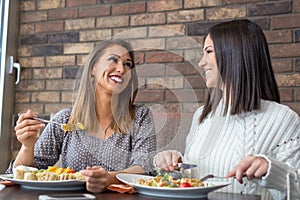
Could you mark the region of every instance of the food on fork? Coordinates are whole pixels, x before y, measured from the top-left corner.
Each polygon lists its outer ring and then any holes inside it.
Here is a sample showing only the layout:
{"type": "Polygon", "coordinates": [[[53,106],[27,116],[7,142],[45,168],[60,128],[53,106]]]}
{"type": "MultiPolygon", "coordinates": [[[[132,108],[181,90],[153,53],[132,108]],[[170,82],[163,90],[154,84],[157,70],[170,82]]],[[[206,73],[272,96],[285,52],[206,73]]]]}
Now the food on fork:
{"type": "Polygon", "coordinates": [[[45,123],[49,123],[54,124],[58,126],[60,126],[60,128],[66,132],[69,132],[79,130],[85,130],[85,128],[84,124],[79,122],[75,124],[61,124],[55,121],[42,119],[37,117],[36,117],[33,119],[41,121],[45,123]]]}
{"type": "Polygon", "coordinates": [[[61,129],[65,131],[66,132],[68,132],[76,130],[84,130],[85,127],[84,126],[82,123],[77,123],[75,124],[61,124],[61,129]]]}

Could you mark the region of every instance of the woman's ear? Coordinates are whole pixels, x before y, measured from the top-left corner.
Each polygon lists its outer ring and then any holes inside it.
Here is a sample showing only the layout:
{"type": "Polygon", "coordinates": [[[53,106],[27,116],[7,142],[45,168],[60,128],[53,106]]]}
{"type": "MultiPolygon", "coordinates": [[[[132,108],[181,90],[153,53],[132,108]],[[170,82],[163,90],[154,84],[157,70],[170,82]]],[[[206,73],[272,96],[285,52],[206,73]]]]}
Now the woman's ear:
{"type": "Polygon", "coordinates": [[[92,67],[91,72],[91,79],[93,83],[95,79],[95,72],[94,67],[92,67]]]}
{"type": "Polygon", "coordinates": [[[93,66],[91,70],[91,75],[94,76],[95,74],[95,67],[93,66]]]}

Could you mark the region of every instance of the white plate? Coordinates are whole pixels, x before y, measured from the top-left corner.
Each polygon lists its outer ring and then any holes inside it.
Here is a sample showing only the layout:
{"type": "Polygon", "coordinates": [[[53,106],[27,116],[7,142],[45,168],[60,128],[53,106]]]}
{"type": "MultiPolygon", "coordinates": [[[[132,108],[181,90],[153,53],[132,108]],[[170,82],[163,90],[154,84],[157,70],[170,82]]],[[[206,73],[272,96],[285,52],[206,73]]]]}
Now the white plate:
{"type": "Polygon", "coordinates": [[[140,178],[149,179],[154,177],[150,176],[133,174],[117,174],[117,178],[124,183],[125,183],[135,188],[139,193],[147,195],[163,197],[176,198],[206,198],[209,192],[219,189],[226,186],[230,184],[229,182],[204,182],[205,186],[201,187],[179,188],[174,188],[156,187],[146,186],[138,184],[137,181],[140,178]]]}
{"type": "Polygon", "coordinates": [[[80,190],[85,189],[86,182],[85,181],[77,180],[72,180],[52,181],[39,181],[21,180],[13,179],[13,175],[11,174],[2,174],[0,177],[1,179],[10,181],[22,185],[20,186],[28,189],[43,190],[68,191],[66,190],[80,190]]]}

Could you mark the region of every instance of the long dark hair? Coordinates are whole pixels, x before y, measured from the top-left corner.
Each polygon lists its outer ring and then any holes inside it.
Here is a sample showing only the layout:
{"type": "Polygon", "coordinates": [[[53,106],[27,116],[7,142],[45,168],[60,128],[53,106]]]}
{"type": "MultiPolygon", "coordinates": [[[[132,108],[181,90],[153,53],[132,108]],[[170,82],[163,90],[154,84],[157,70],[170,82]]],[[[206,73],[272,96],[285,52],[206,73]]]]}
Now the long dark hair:
{"type": "Polygon", "coordinates": [[[246,19],[241,20],[235,20],[221,23],[216,25],[209,29],[209,34],[213,42],[219,73],[219,78],[217,83],[217,87],[210,90],[207,96],[203,111],[199,120],[201,123],[211,111],[214,112],[222,97],[225,103],[224,112],[224,116],[228,111],[230,106],[230,114],[233,115],[260,109],[261,99],[273,101],[280,103],[280,99],[277,85],[272,68],[268,45],[262,29],[256,24],[246,19]],[[225,87],[226,95],[227,96],[223,97],[223,92],[216,88],[220,88],[221,85],[225,87]]]}
{"type": "Polygon", "coordinates": [[[135,108],[134,101],[136,97],[137,93],[138,85],[138,79],[135,67],[134,57],[134,53],[130,44],[120,39],[114,40],[106,40],[98,44],[89,55],[85,64],[82,75],[80,83],[79,88],[69,121],[69,123],[75,123],[80,122],[84,123],[86,131],[89,132],[96,131],[99,127],[96,114],[95,107],[95,85],[91,76],[92,69],[95,64],[98,60],[103,54],[104,50],[113,45],[118,45],[127,49],[132,61],[131,78],[128,84],[124,90],[118,94],[118,97],[112,109],[113,115],[113,120],[110,126],[112,129],[119,133],[126,133],[132,129],[133,125],[133,121],[132,121],[135,117],[135,108]]]}

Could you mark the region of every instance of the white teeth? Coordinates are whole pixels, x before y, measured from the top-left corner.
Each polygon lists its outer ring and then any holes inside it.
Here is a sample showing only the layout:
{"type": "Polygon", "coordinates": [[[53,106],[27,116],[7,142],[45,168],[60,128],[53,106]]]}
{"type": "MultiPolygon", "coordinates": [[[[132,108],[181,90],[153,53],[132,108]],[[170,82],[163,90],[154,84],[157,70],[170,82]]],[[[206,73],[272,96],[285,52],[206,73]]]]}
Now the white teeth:
{"type": "Polygon", "coordinates": [[[205,76],[209,76],[212,70],[210,68],[209,70],[205,70],[205,76]]]}
{"type": "Polygon", "coordinates": [[[113,76],[109,77],[114,81],[118,83],[123,83],[123,79],[119,77],[113,76]]]}

